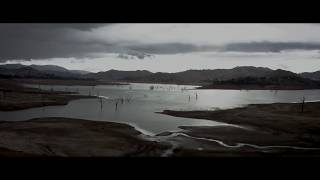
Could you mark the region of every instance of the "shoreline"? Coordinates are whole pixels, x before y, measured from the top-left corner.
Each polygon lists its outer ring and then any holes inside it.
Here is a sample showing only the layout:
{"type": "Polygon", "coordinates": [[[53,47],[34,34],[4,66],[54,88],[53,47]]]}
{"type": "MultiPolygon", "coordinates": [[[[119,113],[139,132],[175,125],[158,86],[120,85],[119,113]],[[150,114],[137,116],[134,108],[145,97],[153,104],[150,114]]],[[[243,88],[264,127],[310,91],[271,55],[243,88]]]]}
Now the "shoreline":
{"type": "Polygon", "coordinates": [[[78,79],[80,80],[75,80],[69,79],[71,80],[65,79],[13,79],[13,81],[18,81],[19,83],[26,84],[46,85],[55,85],[74,86],[89,86],[108,85],[128,85],[128,83],[114,82],[105,81],[93,80],[86,80],[78,79]]]}
{"type": "Polygon", "coordinates": [[[198,90],[214,89],[225,90],[276,90],[274,91],[281,90],[319,90],[320,88],[313,87],[309,87],[291,86],[246,86],[228,85],[210,85],[206,86],[203,86],[195,88],[198,90]]]}
{"type": "MultiPolygon", "coordinates": [[[[4,147],[0,146],[0,156],[4,155],[29,156],[94,156],[161,156],[165,155],[176,156],[215,156],[219,157],[238,156],[290,155],[294,156],[298,155],[305,156],[312,150],[312,155],[320,156],[320,150],[307,149],[320,147],[320,127],[319,116],[320,102],[305,102],[304,113],[300,112],[301,103],[250,104],[244,107],[223,110],[209,111],[176,111],[164,110],[161,114],[187,118],[204,119],[230,124],[235,126],[180,126],[181,131],[173,132],[163,132],[154,136],[149,136],[130,124],[124,124],[109,122],[101,122],[88,120],[67,118],[40,118],[23,121],[12,122],[6,121],[0,122],[0,136],[4,137],[0,142],[4,147]],[[248,129],[236,127],[237,126],[248,127],[248,129]],[[105,145],[105,140],[111,143],[105,145]],[[265,154],[266,149],[269,153],[265,154]]],[[[23,109],[53,105],[65,105],[73,100],[87,98],[98,98],[94,96],[85,96],[67,92],[47,91],[34,88],[24,87],[18,84],[6,82],[0,85],[0,91],[6,92],[5,96],[0,96],[0,110],[13,111],[23,109]]]]}
{"type": "Polygon", "coordinates": [[[48,106],[63,105],[67,105],[70,101],[79,99],[98,98],[95,96],[90,96],[77,94],[76,92],[49,91],[39,89],[35,88],[26,87],[14,81],[5,80],[1,79],[0,82],[0,111],[9,111],[22,110],[31,108],[48,106]]]}
{"type": "MultiPolygon", "coordinates": [[[[254,152],[260,154],[263,150],[256,147],[269,147],[270,155],[284,156],[288,155],[297,156],[307,156],[310,151],[315,155],[320,156],[320,149],[311,150],[314,148],[320,148],[320,134],[318,130],[320,129],[320,124],[319,120],[320,114],[318,110],[320,107],[320,102],[310,102],[305,104],[305,110],[303,113],[299,112],[301,104],[285,103],[263,104],[252,104],[245,107],[236,108],[224,110],[208,111],[176,111],[166,110],[161,113],[164,114],[178,117],[202,119],[211,120],[241,126],[249,127],[250,129],[239,128],[230,126],[231,127],[187,126],[178,127],[182,129],[179,133],[184,133],[186,136],[175,137],[183,144],[184,141],[192,141],[195,146],[207,146],[202,152],[191,146],[183,146],[176,150],[176,156],[190,156],[216,156],[218,151],[220,155],[227,154],[232,152],[232,155],[241,155],[241,153],[254,152]],[[250,144],[253,146],[241,147],[233,149],[225,147],[219,147],[217,142],[213,141],[220,141],[229,145],[234,146],[238,144],[250,144]],[[289,149],[290,146],[295,147],[300,147],[297,149],[289,149]]],[[[169,132],[168,134],[174,134],[169,132]]]]}
{"type": "Polygon", "coordinates": [[[57,106],[66,105],[70,103],[70,102],[74,100],[85,99],[94,99],[98,97],[94,96],[89,96],[76,94],[60,93],[56,92],[52,93],[47,93],[41,92],[43,93],[31,92],[14,92],[15,91],[8,93],[7,91],[6,96],[6,98],[0,100],[0,111],[12,111],[23,110],[32,108],[36,108],[50,106],[57,106]]]}
{"type": "Polygon", "coordinates": [[[313,87],[291,86],[260,86],[254,85],[250,86],[246,85],[242,86],[236,85],[207,85],[204,83],[172,83],[160,82],[138,81],[121,81],[113,82],[97,80],[76,80],[50,79],[12,79],[13,82],[24,84],[43,85],[53,85],[76,86],[87,86],[110,85],[129,85],[133,83],[152,84],[168,85],[189,86],[198,86],[193,89],[185,89],[188,90],[198,90],[207,89],[230,90],[283,90],[319,90],[320,88],[313,87]]]}
{"type": "Polygon", "coordinates": [[[5,137],[0,139],[0,157],[6,157],[11,155],[15,157],[36,156],[71,157],[120,157],[153,156],[158,157],[165,153],[170,146],[166,143],[162,143],[146,139],[141,137],[142,133],[131,126],[126,124],[111,122],[102,122],[80,119],[49,117],[51,118],[38,118],[25,121],[12,122],[8,121],[0,121],[0,136],[5,137]]]}

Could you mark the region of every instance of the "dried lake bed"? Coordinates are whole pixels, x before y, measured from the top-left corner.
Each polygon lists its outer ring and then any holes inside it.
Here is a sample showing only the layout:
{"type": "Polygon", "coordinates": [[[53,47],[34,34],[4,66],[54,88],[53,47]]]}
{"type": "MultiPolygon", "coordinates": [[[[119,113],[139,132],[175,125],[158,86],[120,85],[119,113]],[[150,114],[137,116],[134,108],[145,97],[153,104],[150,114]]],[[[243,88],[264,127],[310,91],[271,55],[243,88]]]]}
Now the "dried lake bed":
{"type": "Polygon", "coordinates": [[[0,111],[0,120],[7,121],[22,121],[36,118],[49,117],[57,117],[83,119],[121,123],[127,124],[133,126],[137,130],[148,136],[149,140],[166,141],[172,144],[177,144],[181,147],[195,149],[208,149],[217,148],[217,144],[225,144],[217,140],[213,139],[214,143],[209,145],[200,138],[188,137],[192,133],[186,134],[180,134],[187,129],[183,127],[209,127],[223,129],[238,128],[233,125],[221,121],[212,119],[208,120],[196,118],[180,117],[176,117],[158,113],[167,110],[187,111],[194,110],[211,110],[228,109],[245,106],[249,104],[257,104],[284,103],[299,102],[304,97],[309,101],[317,101],[320,97],[320,90],[275,91],[263,90],[252,90],[248,91],[242,90],[195,90],[195,86],[172,85],[156,84],[146,84],[138,83],[127,85],[113,85],[89,86],[71,86],[31,85],[34,87],[39,87],[44,90],[65,91],[71,91],[76,92],[82,95],[91,95],[99,97],[94,99],[84,99],[74,100],[63,106],[48,106],[8,112],[0,111]],[[154,136],[163,133],[174,133],[178,133],[173,137],[172,134],[166,137],[162,136],[154,136]]]}

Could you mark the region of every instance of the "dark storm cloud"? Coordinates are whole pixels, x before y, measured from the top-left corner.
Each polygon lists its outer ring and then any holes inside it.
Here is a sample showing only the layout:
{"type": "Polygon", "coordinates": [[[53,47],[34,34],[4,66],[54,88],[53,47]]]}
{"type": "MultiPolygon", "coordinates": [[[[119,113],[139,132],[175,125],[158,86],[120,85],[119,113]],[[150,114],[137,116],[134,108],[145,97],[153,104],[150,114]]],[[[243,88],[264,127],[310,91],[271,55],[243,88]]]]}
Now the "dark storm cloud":
{"type": "Polygon", "coordinates": [[[109,24],[93,23],[18,23],[20,24],[14,23],[3,23],[5,24],[0,24],[2,30],[7,28],[12,30],[12,28],[19,28],[22,30],[26,30],[33,29],[31,30],[40,29],[52,29],[50,30],[59,29],[72,29],[87,30],[91,30],[91,29],[103,26],[107,26],[109,24]]]}
{"type": "Polygon", "coordinates": [[[192,44],[176,43],[148,44],[131,43],[131,45],[127,45],[117,42],[108,43],[108,40],[88,37],[88,34],[93,33],[92,30],[103,26],[110,26],[110,24],[89,24],[85,23],[81,24],[64,23],[46,24],[30,24],[27,23],[23,24],[0,24],[0,62],[3,62],[7,60],[18,59],[26,60],[31,59],[40,59],[62,57],[79,57],[88,56],[88,54],[93,53],[119,52],[123,53],[134,51],[156,54],[171,54],[191,52],[198,51],[202,49],[192,44]]]}
{"type": "Polygon", "coordinates": [[[95,28],[108,25],[106,24],[77,24],[69,23],[67,24],[59,23],[57,24],[0,24],[0,61],[5,61],[11,59],[28,59],[32,58],[37,59],[42,58],[65,57],[76,57],[85,55],[85,53],[106,51],[111,48],[111,45],[106,43],[90,42],[83,43],[81,36],[75,36],[84,31],[90,31],[95,28]]]}
{"type": "MultiPolygon", "coordinates": [[[[82,57],[91,55],[93,53],[106,53],[111,52],[115,53],[138,52],[153,54],[172,54],[193,52],[216,51],[226,52],[230,51],[247,52],[279,52],[285,50],[295,49],[306,50],[320,50],[320,43],[292,42],[270,42],[266,41],[252,42],[247,42],[231,43],[217,46],[213,45],[201,45],[194,43],[171,42],[169,43],[161,42],[147,43],[135,42],[125,43],[125,41],[110,41],[102,35],[97,33],[96,29],[105,26],[112,26],[112,24],[64,23],[58,23],[54,24],[0,24],[0,62],[15,59],[41,59],[61,57],[82,57]]],[[[131,35],[125,32],[122,37],[125,39],[131,35]]],[[[102,33],[108,33],[107,31],[102,33]]]]}

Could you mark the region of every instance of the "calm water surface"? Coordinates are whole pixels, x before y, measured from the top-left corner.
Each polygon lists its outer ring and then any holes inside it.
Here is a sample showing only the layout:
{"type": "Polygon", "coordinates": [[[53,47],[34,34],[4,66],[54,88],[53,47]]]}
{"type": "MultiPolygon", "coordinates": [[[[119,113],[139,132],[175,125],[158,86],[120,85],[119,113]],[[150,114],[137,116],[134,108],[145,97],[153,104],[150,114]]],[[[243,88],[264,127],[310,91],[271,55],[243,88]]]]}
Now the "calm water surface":
{"type": "Polygon", "coordinates": [[[212,121],[187,118],[181,118],[155,113],[160,112],[166,109],[175,110],[184,110],[223,109],[237,107],[257,103],[294,102],[299,102],[304,95],[308,101],[320,100],[320,90],[279,91],[259,90],[242,91],[238,90],[184,90],[196,88],[195,86],[150,84],[136,83],[138,84],[123,85],[119,86],[113,85],[104,85],[92,87],[86,86],[40,86],[40,88],[49,90],[74,91],[86,95],[94,95],[102,97],[102,101],[98,99],[82,99],[73,101],[64,106],[52,106],[9,112],[0,112],[0,120],[17,121],[40,117],[65,117],[87,119],[101,121],[110,121],[130,124],[147,134],[155,134],[167,131],[172,131],[179,130],[178,126],[209,126],[224,125],[224,124],[212,121]]]}

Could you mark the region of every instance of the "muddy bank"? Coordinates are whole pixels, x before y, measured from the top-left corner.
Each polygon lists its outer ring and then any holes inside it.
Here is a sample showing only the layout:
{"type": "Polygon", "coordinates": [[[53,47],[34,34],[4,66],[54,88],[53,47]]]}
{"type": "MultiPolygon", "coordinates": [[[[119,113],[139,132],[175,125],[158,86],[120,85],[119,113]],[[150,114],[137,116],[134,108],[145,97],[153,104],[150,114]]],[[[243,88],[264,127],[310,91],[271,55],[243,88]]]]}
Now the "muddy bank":
{"type": "Polygon", "coordinates": [[[67,105],[70,101],[78,99],[89,98],[96,98],[92,96],[73,95],[55,94],[38,94],[22,93],[12,92],[10,93],[6,93],[6,98],[0,100],[0,111],[13,111],[26,109],[31,108],[49,106],[63,105],[67,105]]]}
{"type": "Polygon", "coordinates": [[[12,80],[21,83],[27,84],[46,85],[56,85],[75,86],[89,86],[106,85],[128,85],[128,83],[111,82],[107,81],[93,80],[77,80],[59,79],[14,79],[12,80]]]}
{"type": "Polygon", "coordinates": [[[74,157],[87,157],[94,156],[98,157],[123,156],[160,156],[169,147],[166,145],[160,144],[156,142],[143,139],[140,132],[128,125],[109,122],[99,122],[86,120],[65,118],[40,118],[19,122],[0,122],[0,156],[51,156],[74,157]]]}
{"type": "Polygon", "coordinates": [[[224,110],[208,111],[176,111],[166,110],[160,113],[180,117],[203,119],[212,120],[232,124],[243,126],[247,126],[266,131],[274,132],[293,133],[297,134],[306,133],[311,133],[315,135],[319,135],[316,130],[320,129],[320,120],[319,122],[320,112],[319,110],[320,106],[320,102],[309,102],[304,104],[304,112],[301,112],[301,103],[285,103],[263,104],[252,104],[245,107],[224,110]]]}
{"type": "Polygon", "coordinates": [[[95,98],[94,96],[90,96],[78,95],[73,92],[46,91],[35,88],[26,87],[14,81],[6,80],[0,80],[0,111],[8,111],[21,110],[30,108],[47,106],[58,105],[67,105],[70,101],[83,98],[95,98]]]}
{"type": "Polygon", "coordinates": [[[242,126],[245,128],[221,126],[211,127],[194,127],[190,126],[184,127],[180,127],[186,136],[174,137],[184,141],[192,139],[197,146],[202,146],[206,147],[199,151],[194,147],[181,147],[177,149],[175,155],[203,155],[205,156],[210,155],[214,156],[219,155],[233,155],[240,156],[248,154],[259,156],[261,155],[286,156],[320,156],[320,149],[311,149],[314,148],[320,148],[320,122],[319,120],[320,114],[319,110],[320,106],[319,102],[305,103],[303,114],[301,111],[301,104],[287,103],[263,104],[248,105],[247,107],[224,110],[210,111],[174,111],[166,110],[161,113],[165,114],[180,117],[203,119],[212,120],[242,126]],[[221,147],[217,141],[223,142],[227,147],[221,147]]]}
{"type": "Polygon", "coordinates": [[[214,89],[233,90],[305,90],[320,89],[320,87],[316,87],[300,86],[290,86],[272,85],[263,86],[255,85],[205,85],[203,86],[195,88],[198,89],[214,89]]]}

